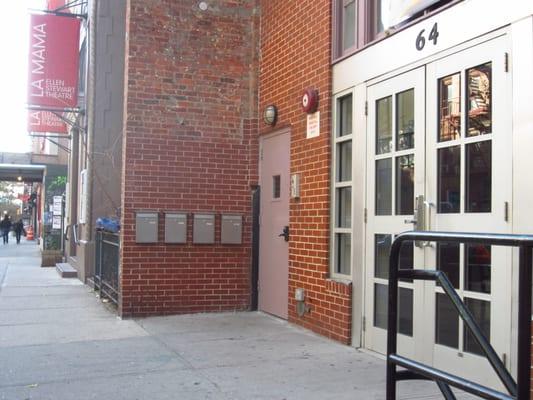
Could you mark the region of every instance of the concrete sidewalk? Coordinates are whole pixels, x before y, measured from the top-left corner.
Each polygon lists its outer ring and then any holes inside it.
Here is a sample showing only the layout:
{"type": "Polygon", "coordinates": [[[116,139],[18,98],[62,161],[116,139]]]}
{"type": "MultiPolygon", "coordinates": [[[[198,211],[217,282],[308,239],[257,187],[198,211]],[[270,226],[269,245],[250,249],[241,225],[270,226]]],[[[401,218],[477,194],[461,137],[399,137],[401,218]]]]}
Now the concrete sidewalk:
{"type": "MultiPolygon", "coordinates": [[[[170,399],[279,399],[318,399],[384,399],[385,375],[384,362],[378,358],[328,340],[269,316],[257,312],[191,315],[130,320],[120,320],[104,306],[91,290],[76,279],[61,279],[53,268],[40,268],[38,247],[23,240],[22,245],[10,244],[0,248],[0,399],[17,400],[31,399],[68,400],[97,399],[151,400],[170,399]]],[[[440,399],[435,384],[411,382],[400,384],[401,399],[440,399]]]]}

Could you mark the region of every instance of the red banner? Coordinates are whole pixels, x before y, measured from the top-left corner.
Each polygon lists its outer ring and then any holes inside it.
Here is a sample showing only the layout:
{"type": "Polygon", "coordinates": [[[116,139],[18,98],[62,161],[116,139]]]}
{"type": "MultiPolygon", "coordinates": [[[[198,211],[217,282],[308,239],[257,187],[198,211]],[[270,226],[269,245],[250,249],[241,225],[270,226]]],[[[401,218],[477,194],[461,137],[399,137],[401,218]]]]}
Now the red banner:
{"type": "Polygon", "coordinates": [[[79,55],[79,41],[80,19],[53,15],[31,15],[30,32],[29,72],[28,81],[28,104],[56,108],[69,108],[77,106],[78,73],[79,55]]]}
{"type": "MultiPolygon", "coordinates": [[[[48,0],[47,3],[47,9],[50,10],[55,10],[61,7],[65,6],[66,2],[65,0],[48,0]]],[[[70,11],[69,8],[64,8],[66,9],[62,9],[61,12],[68,12],[70,11]]]]}
{"type": "Polygon", "coordinates": [[[44,111],[28,110],[28,132],[39,132],[62,133],[67,133],[67,127],[66,123],[62,120],[55,114],[48,111],[44,111]]]}

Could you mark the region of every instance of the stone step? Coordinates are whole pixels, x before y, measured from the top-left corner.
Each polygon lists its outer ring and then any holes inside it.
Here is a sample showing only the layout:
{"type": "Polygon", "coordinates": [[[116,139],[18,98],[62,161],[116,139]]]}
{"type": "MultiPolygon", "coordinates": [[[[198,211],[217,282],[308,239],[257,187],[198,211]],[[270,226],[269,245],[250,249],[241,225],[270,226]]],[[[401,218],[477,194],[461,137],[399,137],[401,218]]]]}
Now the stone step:
{"type": "Polygon", "coordinates": [[[56,269],[59,275],[63,278],[77,278],[77,270],[74,268],[68,263],[56,263],[56,269]]]}

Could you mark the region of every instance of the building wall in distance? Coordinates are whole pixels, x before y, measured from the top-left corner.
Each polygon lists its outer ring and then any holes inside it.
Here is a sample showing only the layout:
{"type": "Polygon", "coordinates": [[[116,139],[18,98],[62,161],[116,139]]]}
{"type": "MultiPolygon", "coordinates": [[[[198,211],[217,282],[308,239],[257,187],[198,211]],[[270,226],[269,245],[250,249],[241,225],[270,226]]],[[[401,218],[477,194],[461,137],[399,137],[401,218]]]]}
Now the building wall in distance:
{"type": "Polygon", "coordinates": [[[96,67],[95,92],[99,101],[95,102],[94,123],[94,144],[92,157],[94,170],[92,199],[92,221],[94,226],[96,219],[100,217],[120,217],[121,199],[122,149],[124,99],[125,32],[126,3],[121,1],[107,0],[99,0],[97,12],[96,67]]]}

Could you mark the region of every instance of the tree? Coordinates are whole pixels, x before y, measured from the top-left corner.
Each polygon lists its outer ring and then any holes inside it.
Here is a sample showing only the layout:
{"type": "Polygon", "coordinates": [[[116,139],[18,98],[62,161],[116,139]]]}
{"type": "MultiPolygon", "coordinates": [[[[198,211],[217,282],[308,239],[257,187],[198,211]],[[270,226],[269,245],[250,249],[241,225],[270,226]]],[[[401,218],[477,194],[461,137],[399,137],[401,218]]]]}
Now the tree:
{"type": "Polygon", "coordinates": [[[18,198],[16,194],[16,188],[22,184],[18,183],[0,181],[0,215],[3,216],[4,212],[6,212],[13,217],[20,214],[22,202],[18,198]]]}

